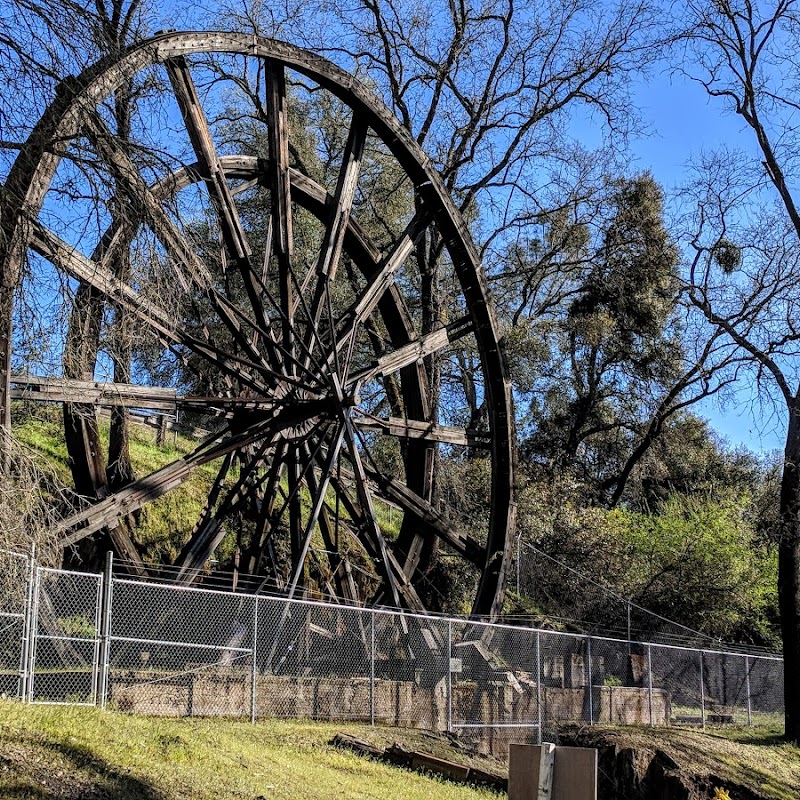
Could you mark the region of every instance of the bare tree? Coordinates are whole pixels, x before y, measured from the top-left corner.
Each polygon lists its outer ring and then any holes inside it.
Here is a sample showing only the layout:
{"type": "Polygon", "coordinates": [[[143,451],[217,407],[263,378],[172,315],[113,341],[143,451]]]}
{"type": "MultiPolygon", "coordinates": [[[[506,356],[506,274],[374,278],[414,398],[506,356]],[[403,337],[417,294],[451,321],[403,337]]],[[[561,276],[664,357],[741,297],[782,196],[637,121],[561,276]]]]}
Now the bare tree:
{"type": "MultiPolygon", "coordinates": [[[[52,0],[44,2],[12,1],[13,12],[0,23],[0,40],[8,47],[0,78],[8,90],[0,101],[0,121],[5,155],[15,153],[20,143],[30,137],[35,122],[49,98],[70,98],[70,76],[101,57],[115,57],[144,35],[146,28],[146,4],[140,0],[102,0],[92,3],[52,0]],[[21,102],[24,97],[34,97],[33,102],[21,102]]],[[[129,451],[127,409],[113,409],[107,466],[93,408],[67,403],[64,407],[65,438],[77,494],[95,500],[133,480],[129,451]]],[[[64,377],[93,380],[100,346],[106,300],[91,287],[81,282],[74,293],[63,354],[64,377]]],[[[123,309],[114,308],[109,347],[116,382],[129,382],[131,341],[123,309]]],[[[129,82],[115,91],[109,111],[115,136],[122,142],[129,138],[138,89],[129,82]]],[[[85,182],[79,187],[65,182],[61,196],[69,201],[71,192],[85,195],[96,191],[96,216],[103,215],[101,187],[92,186],[91,169],[81,171],[85,182]]],[[[3,274],[2,320],[9,321],[20,276],[3,274]]],[[[126,199],[118,186],[112,190],[109,206],[112,229],[127,218],[126,199]]],[[[138,558],[128,533],[118,530],[111,534],[117,552],[127,558],[138,558]]],[[[119,249],[111,266],[118,279],[127,280],[127,250],[119,249]]],[[[13,193],[24,172],[24,164],[10,171],[5,191],[13,193]]],[[[10,362],[10,336],[4,332],[4,358],[10,362]]],[[[59,145],[47,141],[47,131],[41,131],[43,150],[59,145]]],[[[81,173],[80,158],[73,165],[81,173]]],[[[8,409],[6,386],[4,408],[8,409]]]]}
{"type": "Polygon", "coordinates": [[[701,168],[705,179],[696,190],[698,208],[694,241],[696,255],[690,277],[692,301],[705,317],[715,335],[725,335],[752,364],[751,377],[764,400],[773,399],[788,417],[780,498],[779,597],[784,654],[786,737],[800,742],[800,687],[795,679],[800,667],[800,332],[797,327],[797,286],[800,279],[800,211],[797,194],[797,151],[800,141],[794,119],[799,108],[795,97],[800,78],[800,66],[796,57],[800,43],[800,21],[795,0],[759,3],[717,0],[712,3],[689,3],[684,35],[680,40],[689,57],[683,60],[685,73],[702,84],[723,110],[737,114],[750,133],[749,151],[731,150],[706,158],[701,168]]]}

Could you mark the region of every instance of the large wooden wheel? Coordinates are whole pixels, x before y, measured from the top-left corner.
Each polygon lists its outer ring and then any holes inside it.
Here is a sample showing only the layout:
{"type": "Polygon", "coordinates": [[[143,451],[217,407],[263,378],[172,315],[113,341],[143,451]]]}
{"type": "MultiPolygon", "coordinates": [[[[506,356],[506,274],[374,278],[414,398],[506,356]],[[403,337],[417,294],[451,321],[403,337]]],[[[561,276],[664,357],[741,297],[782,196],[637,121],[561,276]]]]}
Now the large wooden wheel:
{"type": "MultiPolygon", "coordinates": [[[[386,108],[363,86],[330,62],[285,43],[233,33],[163,33],[65,83],[19,156],[5,186],[0,249],[6,299],[29,263],[34,277],[51,270],[69,295],[79,286],[137,320],[137,335],[179,368],[182,378],[174,387],[154,386],[134,374],[129,383],[14,374],[10,346],[3,347],[3,408],[17,394],[71,404],[178,410],[216,420],[215,432],[187,455],[66,517],[59,533],[65,546],[118,527],[121,519],[181,485],[203,464],[217,470],[204,511],[176,562],[176,580],[190,582],[234,523],[247,526],[246,564],[294,597],[312,582],[349,601],[422,608],[419,587],[438,542],[470,564],[475,580],[473,614],[495,616],[502,603],[505,565],[513,520],[512,473],[513,416],[506,368],[481,266],[465,225],[428,159],[386,108]],[[479,459],[490,462],[491,501],[478,533],[465,534],[431,490],[438,452],[446,463],[479,459]],[[132,83],[152,88],[149,130],[112,135],[111,99],[132,83]],[[441,241],[447,301],[438,321],[421,313],[426,279],[416,254],[441,241]],[[254,105],[233,130],[225,105],[245,83],[256,90],[238,93],[254,105]],[[470,375],[430,384],[430,374],[456,360],[470,375]],[[388,504],[401,522],[389,536],[378,522],[388,504]],[[346,132],[339,145],[323,147],[333,117],[346,132]],[[466,419],[467,392],[485,413],[466,419]],[[73,202],[56,187],[74,186],[73,202]],[[368,565],[360,580],[351,567],[368,565]]],[[[60,289],[42,286],[40,297],[57,300],[60,289]]],[[[0,337],[11,342],[10,321],[4,320],[0,337]]]]}

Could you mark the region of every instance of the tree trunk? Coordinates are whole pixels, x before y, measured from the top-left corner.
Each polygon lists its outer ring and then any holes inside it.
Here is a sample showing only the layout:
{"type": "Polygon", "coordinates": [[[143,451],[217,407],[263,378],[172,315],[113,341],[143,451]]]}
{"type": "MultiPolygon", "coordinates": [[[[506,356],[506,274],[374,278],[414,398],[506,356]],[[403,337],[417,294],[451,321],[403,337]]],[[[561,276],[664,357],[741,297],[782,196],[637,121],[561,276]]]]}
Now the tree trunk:
{"type": "MultiPolygon", "coordinates": [[[[109,488],[115,492],[132,482],[135,476],[130,457],[129,446],[129,412],[127,408],[112,407],[109,440],[108,475],[109,488]]],[[[114,383],[130,383],[131,377],[130,363],[131,359],[131,338],[127,327],[128,321],[123,309],[117,308],[113,353],[114,383]]]]}
{"type": "Polygon", "coordinates": [[[800,402],[796,396],[789,409],[789,419],[780,496],[780,528],[778,590],[783,645],[784,671],[785,737],[791,741],[800,743],[800,656],[800,402]]]}
{"type": "MultiPolygon", "coordinates": [[[[65,437],[70,466],[76,491],[80,495],[96,501],[107,495],[107,484],[104,454],[98,431],[94,406],[65,403],[63,409],[65,437]]],[[[98,349],[103,307],[103,297],[89,284],[81,284],[76,293],[65,342],[64,355],[64,377],[70,379],[93,380],[98,349]]]]}

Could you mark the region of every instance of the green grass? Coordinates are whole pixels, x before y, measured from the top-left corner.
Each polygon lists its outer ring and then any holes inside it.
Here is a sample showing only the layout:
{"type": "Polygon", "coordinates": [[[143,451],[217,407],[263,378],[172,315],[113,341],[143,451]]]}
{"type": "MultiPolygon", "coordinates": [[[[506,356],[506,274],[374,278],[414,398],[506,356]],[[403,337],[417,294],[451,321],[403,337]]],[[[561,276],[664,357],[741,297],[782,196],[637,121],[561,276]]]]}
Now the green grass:
{"type": "Polygon", "coordinates": [[[782,726],[752,728],[728,725],[709,727],[704,731],[678,726],[650,728],[642,726],[562,726],[562,743],[586,746],[615,747],[617,752],[633,747],[639,754],[661,750],[676,762],[680,774],[697,785],[730,787],[732,799],[753,794],[743,794],[742,787],[768,800],[797,800],[800,783],[800,748],[781,739],[782,726]]]}
{"type": "Polygon", "coordinates": [[[100,796],[123,800],[212,800],[269,798],[273,800],[314,800],[388,798],[395,800],[479,800],[499,797],[489,790],[467,787],[371,761],[327,744],[335,733],[341,731],[359,735],[369,731],[388,742],[397,739],[397,731],[353,725],[271,720],[257,723],[216,719],[171,719],[138,717],[84,708],[24,705],[0,700],[0,798],[26,798],[100,796]]]}

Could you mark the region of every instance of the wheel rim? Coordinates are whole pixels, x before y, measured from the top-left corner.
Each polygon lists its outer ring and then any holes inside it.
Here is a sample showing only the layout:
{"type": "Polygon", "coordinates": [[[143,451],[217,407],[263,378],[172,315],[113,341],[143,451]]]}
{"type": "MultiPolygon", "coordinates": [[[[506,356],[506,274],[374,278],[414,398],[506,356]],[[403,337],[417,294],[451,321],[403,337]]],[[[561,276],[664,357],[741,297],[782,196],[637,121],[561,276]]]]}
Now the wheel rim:
{"type": "Polygon", "coordinates": [[[330,558],[316,573],[344,599],[423,608],[417,588],[426,564],[422,553],[439,540],[478,571],[472,611],[475,615],[495,616],[501,608],[510,535],[514,524],[511,393],[498,333],[479,260],[465,225],[429,161],[385,107],[347,73],[315,55],[281,42],[223,33],[169,33],[146,41],[115,61],[98,64],[65,86],[34,132],[9,174],[0,258],[8,275],[17,275],[30,251],[126,310],[183,358],[201,360],[222,377],[214,397],[189,397],[158,388],[89,387],[76,381],[45,384],[6,375],[18,391],[36,386],[45,399],[161,408],[173,406],[216,413],[224,420],[215,434],[186,456],[64,520],[60,534],[66,546],[116,524],[120,518],[182,483],[201,464],[220,463],[208,507],[177,561],[179,580],[187,581],[220,543],[225,519],[249,504],[258,509],[252,552],[266,558],[274,532],[284,528],[291,549],[284,590],[293,597],[303,588],[318,536],[330,558]],[[162,169],[153,183],[108,131],[98,105],[126,80],[152,67],[165,70],[197,161],[174,169],[162,169]],[[232,55],[260,65],[266,80],[266,158],[219,153],[187,57],[232,55]],[[95,242],[66,241],[48,228],[48,192],[70,144],[83,136],[103,170],[139,210],[132,225],[115,220],[95,242]],[[292,137],[287,106],[286,75],[296,75],[334,96],[349,115],[349,132],[333,185],[326,189],[289,160],[292,137]],[[431,502],[429,487],[435,447],[485,451],[491,460],[491,502],[484,532],[472,537],[457,531],[431,502]],[[143,230],[151,237],[186,294],[198,294],[223,336],[187,328],[133,281],[118,281],[109,270],[110,254],[126,249],[143,230]],[[479,360],[478,384],[487,410],[488,431],[472,431],[433,417],[423,358],[444,358],[454,341],[468,341],[479,360]],[[361,163],[370,147],[394,159],[416,202],[413,213],[379,247],[359,223],[358,191],[361,163]],[[416,242],[429,234],[442,238],[454,277],[453,308],[463,312],[420,335],[412,306],[418,290],[409,264],[416,242]],[[201,187],[216,228],[227,285],[218,285],[219,264],[211,273],[171,209],[190,188],[201,187]],[[241,201],[252,191],[268,195],[271,234],[265,236],[263,266],[257,263],[241,201]],[[376,568],[370,598],[357,589],[332,534],[340,527],[376,568]],[[370,452],[379,433],[402,442],[402,475],[390,477],[370,452]],[[378,521],[374,503],[391,502],[403,512],[396,540],[388,542],[378,521]],[[298,266],[296,221],[316,234],[313,265],[298,266]]]}

